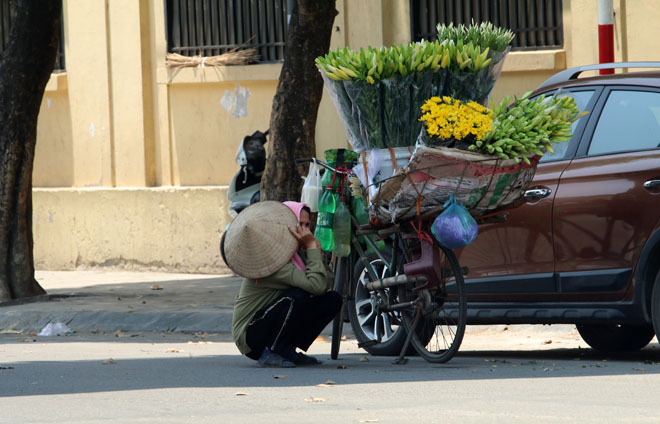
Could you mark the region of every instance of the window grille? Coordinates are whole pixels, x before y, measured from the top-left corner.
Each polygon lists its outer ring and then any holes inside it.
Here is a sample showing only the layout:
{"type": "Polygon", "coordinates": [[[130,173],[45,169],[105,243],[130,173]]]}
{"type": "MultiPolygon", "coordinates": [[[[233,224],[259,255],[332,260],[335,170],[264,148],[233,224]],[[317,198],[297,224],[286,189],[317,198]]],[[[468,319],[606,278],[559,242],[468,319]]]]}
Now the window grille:
{"type": "Polygon", "coordinates": [[[252,47],[256,48],[262,62],[282,61],[284,57],[284,49],[287,33],[287,0],[166,0],[168,51],[188,56],[198,55],[205,56],[213,56],[228,52],[237,47],[246,48],[252,47]]]}
{"type": "Polygon", "coordinates": [[[436,27],[438,23],[470,24],[472,20],[476,22],[489,21],[498,26],[511,29],[516,35],[512,42],[512,50],[535,50],[557,48],[561,48],[563,43],[562,0],[411,0],[411,18],[412,38],[415,42],[424,39],[433,41],[436,37],[436,27]]]}
{"type": "MultiPolygon", "coordinates": [[[[9,41],[10,31],[11,33],[12,19],[11,12],[14,4],[14,0],[0,0],[0,52],[4,51],[9,41]]],[[[64,40],[63,19],[61,19],[60,32],[60,37],[56,61],[54,70],[59,71],[65,70],[64,40]]]]}

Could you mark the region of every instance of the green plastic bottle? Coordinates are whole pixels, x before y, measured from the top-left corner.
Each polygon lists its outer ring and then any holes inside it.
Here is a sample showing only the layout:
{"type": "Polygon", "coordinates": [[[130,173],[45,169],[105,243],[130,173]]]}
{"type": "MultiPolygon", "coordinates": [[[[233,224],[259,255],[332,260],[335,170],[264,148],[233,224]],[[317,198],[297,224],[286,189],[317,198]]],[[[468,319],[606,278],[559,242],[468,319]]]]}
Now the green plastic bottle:
{"type": "Polygon", "coordinates": [[[319,241],[321,245],[321,249],[325,251],[332,251],[334,248],[334,237],[333,232],[334,216],[337,206],[337,195],[333,193],[332,189],[326,188],[319,201],[317,221],[315,236],[319,241]]]}
{"type": "Polygon", "coordinates": [[[319,212],[325,212],[334,214],[336,210],[337,206],[337,195],[330,189],[326,188],[321,197],[319,201],[319,207],[318,205],[319,212]]]}
{"type": "Polygon", "coordinates": [[[334,244],[333,253],[338,257],[345,257],[350,254],[351,228],[351,220],[350,213],[344,201],[340,201],[337,205],[334,217],[333,231],[334,235],[334,244]]]}
{"type": "MultiPolygon", "coordinates": [[[[362,197],[354,197],[352,200],[352,208],[357,220],[360,225],[369,224],[369,216],[363,201],[362,197]]],[[[386,246],[384,240],[375,240],[375,235],[370,235],[369,237],[375,244],[379,251],[383,251],[386,246]]],[[[360,236],[359,239],[360,243],[367,244],[368,252],[375,253],[373,248],[364,240],[364,236],[360,236]]]]}
{"type": "Polygon", "coordinates": [[[332,251],[334,247],[334,238],[333,231],[334,215],[333,213],[318,211],[317,222],[315,232],[315,236],[319,241],[321,245],[321,249],[325,251],[332,251]]]}
{"type": "Polygon", "coordinates": [[[321,184],[325,187],[333,186],[332,187],[332,189],[337,190],[341,179],[340,175],[334,176],[334,172],[333,172],[326,170],[323,175],[322,177],[321,184]],[[333,184],[333,180],[334,178],[334,182],[333,184]]]}

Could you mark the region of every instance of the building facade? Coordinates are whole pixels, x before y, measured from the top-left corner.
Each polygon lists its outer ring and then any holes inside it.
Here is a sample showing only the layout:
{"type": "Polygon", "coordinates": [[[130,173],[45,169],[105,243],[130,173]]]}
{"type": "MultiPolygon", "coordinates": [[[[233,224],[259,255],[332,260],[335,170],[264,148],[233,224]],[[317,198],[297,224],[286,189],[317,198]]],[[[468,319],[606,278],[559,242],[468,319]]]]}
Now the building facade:
{"type": "MultiPolygon", "coordinates": [[[[237,23],[248,21],[245,15],[261,7],[266,18],[278,12],[284,16],[292,0],[63,0],[64,69],[53,72],[45,93],[40,114],[33,183],[35,259],[37,269],[69,269],[92,266],[115,266],[187,272],[220,272],[225,270],[217,248],[221,233],[230,219],[227,213],[227,186],[236,170],[235,152],[244,135],[268,128],[271,106],[281,68],[278,58],[284,29],[253,18],[252,31],[260,30],[269,43],[258,44],[266,61],[246,66],[167,68],[166,53],[185,43],[180,34],[213,39],[211,53],[218,54],[237,43],[251,43],[246,25],[239,29],[237,23]],[[230,6],[245,13],[229,23],[230,6]],[[241,33],[243,38],[226,38],[241,33]],[[208,16],[217,16],[210,24],[208,16]]],[[[378,46],[409,42],[433,26],[428,22],[453,16],[500,19],[503,15],[513,16],[521,32],[528,26],[524,41],[508,55],[492,98],[530,91],[559,69],[598,62],[597,2],[590,0],[447,1],[437,0],[336,0],[337,11],[330,48],[378,46]],[[556,14],[551,35],[540,17],[556,14]],[[529,8],[503,13],[502,8],[517,2],[529,8]],[[528,19],[533,12],[540,18],[528,19]]],[[[660,52],[652,48],[658,28],[660,4],[653,0],[615,0],[615,56],[617,61],[660,61],[660,52]]],[[[317,155],[327,148],[347,146],[342,124],[324,90],[317,127],[317,155]]]]}

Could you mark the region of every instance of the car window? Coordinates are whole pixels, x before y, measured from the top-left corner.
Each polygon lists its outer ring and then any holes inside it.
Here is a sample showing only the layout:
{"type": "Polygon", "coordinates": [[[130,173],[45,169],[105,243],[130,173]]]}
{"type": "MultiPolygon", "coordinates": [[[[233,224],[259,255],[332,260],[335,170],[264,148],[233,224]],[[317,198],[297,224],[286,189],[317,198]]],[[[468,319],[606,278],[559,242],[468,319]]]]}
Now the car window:
{"type": "Polygon", "coordinates": [[[618,152],[647,150],[657,148],[660,144],[660,93],[653,92],[614,90],[609,95],[595,129],[588,151],[588,155],[599,155],[618,152]]]}
{"type": "MultiPolygon", "coordinates": [[[[556,143],[552,146],[554,153],[547,153],[541,158],[541,162],[553,161],[565,159],[570,146],[578,142],[577,137],[573,136],[569,141],[556,143]]],[[[585,111],[595,91],[593,90],[588,90],[584,91],[575,91],[571,92],[567,91],[561,91],[555,94],[560,97],[564,97],[568,96],[573,98],[580,112],[585,111]]],[[[576,120],[571,126],[571,133],[575,133],[576,128],[581,119],[587,119],[586,117],[576,120]]]]}

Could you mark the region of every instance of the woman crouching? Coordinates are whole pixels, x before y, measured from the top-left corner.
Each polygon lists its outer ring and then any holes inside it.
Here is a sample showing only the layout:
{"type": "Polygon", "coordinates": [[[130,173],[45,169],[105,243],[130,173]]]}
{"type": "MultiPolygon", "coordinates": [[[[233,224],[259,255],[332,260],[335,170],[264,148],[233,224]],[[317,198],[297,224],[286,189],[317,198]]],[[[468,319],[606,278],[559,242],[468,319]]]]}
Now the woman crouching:
{"type": "Polygon", "coordinates": [[[296,350],[306,351],[321,332],[340,310],[342,299],[337,292],[331,291],[334,277],[323,263],[319,242],[310,231],[310,209],[302,203],[265,201],[250,206],[240,213],[231,225],[224,240],[224,252],[227,264],[237,274],[245,277],[235,303],[233,317],[232,334],[239,351],[257,362],[260,366],[283,367],[320,364],[317,359],[296,350]]]}

